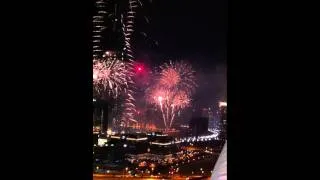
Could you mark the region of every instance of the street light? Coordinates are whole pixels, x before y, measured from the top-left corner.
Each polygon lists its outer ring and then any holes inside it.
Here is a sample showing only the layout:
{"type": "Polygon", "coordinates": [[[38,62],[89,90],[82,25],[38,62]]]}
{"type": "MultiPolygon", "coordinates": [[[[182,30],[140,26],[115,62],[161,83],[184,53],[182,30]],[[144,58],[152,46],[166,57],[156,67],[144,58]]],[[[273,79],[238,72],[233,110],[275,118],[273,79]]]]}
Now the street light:
{"type": "Polygon", "coordinates": [[[128,167],[126,167],[124,172],[123,173],[123,177],[125,177],[125,172],[128,171],[128,167]]]}

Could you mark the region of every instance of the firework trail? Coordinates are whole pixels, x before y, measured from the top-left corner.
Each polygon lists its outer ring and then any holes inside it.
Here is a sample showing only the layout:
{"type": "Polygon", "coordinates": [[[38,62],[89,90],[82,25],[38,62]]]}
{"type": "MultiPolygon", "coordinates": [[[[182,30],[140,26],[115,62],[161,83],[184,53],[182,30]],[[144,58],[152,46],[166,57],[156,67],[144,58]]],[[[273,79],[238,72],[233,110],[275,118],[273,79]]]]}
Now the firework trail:
{"type": "Polygon", "coordinates": [[[105,15],[109,13],[106,11],[107,1],[108,0],[99,0],[95,2],[95,5],[97,9],[97,13],[94,17],[93,15],[93,58],[97,58],[100,57],[101,53],[103,52],[101,44],[101,42],[103,38],[102,34],[106,28],[105,23],[105,15]]]}
{"type": "Polygon", "coordinates": [[[121,91],[124,91],[128,87],[127,70],[124,62],[118,59],[107,52],[106,52],[101,59],[94,59],[93,62],[93,87],[95,91],[99,94],[106,93],[110,96],[117,97],[121,91]]]}
{"type": "MultiPolygon", "coordinates": [[[[140,0],[110,1],[112,0],[96,0],[95,4],[97,12],[93,18],[93,41],[94,77],[94,90],[98,95],[105,94],[114,97],[121,95],[121,98],[124,98],[124,110],[120,118],[122,122],[127,123],[130,121],[137,122],[134,118],[135,113],[134,84],[133,80],[134,72],[134,57],[131,42],[132,44],[132,38],[135,28],[135,23],[137,11],[138,8],[143,6],[140,0]],[[125,62],[125,65],[120,63],[123,61],[107,59],[101,56],[105,50],[105,46],[117,49],[122,52],[122,58],[125,62]],[[108,33],[117,33],[120,32],[124,42],[120,46],[116,47],[118,42],[123,42],[115,38],[114,34],[108,38],[104,37],[108,33]],[[118,68],[120,73],[115,73],[116,71],[111,70],[118,68]],[[122,29],[122,31],[118,31],[118,24],[122,29]],[[122,73],[126,75],[126,79],[122,78],[122,73]],[[109,27],[113,27],[111,32],[109,27]],[[116,66],[121,64],[121,66],[116,66]]],[[[144,17],[146,22],[149,23],[149,18],[144,17]]]]}
{"type": "Polygon", "coordinates": [[[186,64],[181,61],[176,63],[171,62],[162,66],[157,78],[156,82],[153,86],[148,89],[146,93],[147,95],[146,99],[148,103],[153,104],[160,108],[166,130],[167,129],[171,128],[175,118],[176,112],[190,106],[191,96],[195,90],[196,86],[194,72],[189,64],[186,64]]]}
{"type": "Polygon", "coordinates": [[[147,92],[147,102],[151,104],[153,104],[160,108],[160,109],[165,127],[167,129],[172,127],[172,124],[174,120],[176,112],[189,106],[190,104],[190,98],[184,91],[180,91],[176,92],[175,91],[159,87],[158,85],[155,86],[150,88],[147,92]]]}
{"type": "Polygon", "coordinates": [[[125,43],[123,50],[125,52],[126,58],[128,61],[127,67],[129,70],[128,78],[130,79],[129,83],[129,87],[128,91],[126,95],[125,105],[125,109],[122,117],[122,121],[127,122],[131,121],[136,122],[138,122],[134,119],[134,115],[136,111],[135,103],[135,99],[133,98],[133,94],[134,84],[132,80],[132,78],[134,74],[134,58],[132,49],[131,45],[131,41],[132,35],[134,31],[134,23],[136,18],[136,14],[137,14],[136,10],[139,6],[142,7],[142,3],[140,1],[136,0],[129,0],[128,3],[128,10],[125,16],[121,15],[121,20],[122,28],[124,36],[124,45],[125,43]]]}

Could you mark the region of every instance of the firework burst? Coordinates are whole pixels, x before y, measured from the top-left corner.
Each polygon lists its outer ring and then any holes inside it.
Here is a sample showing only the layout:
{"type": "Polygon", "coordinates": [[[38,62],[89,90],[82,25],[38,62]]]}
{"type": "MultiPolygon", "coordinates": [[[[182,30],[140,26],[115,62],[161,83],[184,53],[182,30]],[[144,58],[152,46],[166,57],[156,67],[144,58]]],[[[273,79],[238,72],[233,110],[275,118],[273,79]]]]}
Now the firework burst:
{"type": "MultiPolygon", "coordinates": [[[[121,107],[124,106],[120,120],[126,124],[129,121],[137,122],[134,120],[135,108],[135,98],[134,100],[135,85],[133,81],[134,71],[134,53],[132,39],[135,35],[136,29],[136,19],[140,17],[144,17],[146,22],[149,23],[149,19],[144,16],[136,16],[141,14],[137,10],[143,7],[143,3],[139,0],[114,1],[106,0],[96,0],[96,6],[97,12],[93,18],[93,76],[94,94],[100,97],[113,98],[117,97],[122,100],[121,107]],[[102,58],[101,57],[106,48],[106,47],[114,49],[118,52],[123,51],[121,56],[125,63],[124,65],[122,61],[116,59],[102,58]],[[118,38],[118,32],[121,32],[120,38],[118,38]],[[111,37],[105,37],[108,33],[111,37]],[[118,40],[115,42],[111,42],[116,39],[118,40]],[[122,39],[119,42],[118,39],[122,39]]],[[[142,36],[147,37],[146,32],[142,36]]]]}
{"type": "Polygon", "coordinates": [[[171,128],[177,112],[189,106],[191,101],[191,96],[194,91],[196,86],[194,72],[191,66],[182,62],[175,63],[171,62],[169,64],[165,64],[162,66],[155,83],[152,87],[147,90],[147,102],[157,106],[161,112],[164,124],[166,129],[171,128]]]}
{"type": "Polygon", "coordinates": [[[166,88],[185,91],[188,95],[192,94],[195,90],[196,87],[195,78],[194,72],[192,68],[189,64],[182,62],[184,61],[174,62],[170,61],[169,63],[165,63],[164,65],[160,67],[161,69],[159,80],[160,84],[166,88]]]}
{"type": "Polygon", "coordinates": [[[128,85],[127,73],[128,73],[126,66],[124,62],[114,57],[112,57],[108,54],[107,54],[101,59],[94,59],[93,62],[93,80],[94,90],[99,94],[106,93],[110,96],[117,97],[121,91],[126,89],[128,85]]]}

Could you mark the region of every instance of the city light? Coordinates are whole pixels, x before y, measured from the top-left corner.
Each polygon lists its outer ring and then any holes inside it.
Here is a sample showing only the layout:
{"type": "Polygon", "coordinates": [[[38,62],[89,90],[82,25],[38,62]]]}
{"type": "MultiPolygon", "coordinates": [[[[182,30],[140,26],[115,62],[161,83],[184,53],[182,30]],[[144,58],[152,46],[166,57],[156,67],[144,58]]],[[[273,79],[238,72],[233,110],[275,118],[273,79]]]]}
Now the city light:
{"type": "Polygon", "coordinates": [[[151,144],[156,145],[165,146],[173,144],[171,142],[167,143],[161,143],[155,142],[151,142],[151,144]]]}
{"type": "Polygon", "coordinates": [[[126,138],[127,140],[134,141],[144,141],[148,139],[147,137],[143,138],[126,138]]]}
{"type": "Polygon", "coordinates": [[[99,138],[98,141],[98,146],[102,147],[103,146],[105,145],[106,142],[107,144],[108,140],[107,139],[99,138]]]}
{"type": "Polygon", "coordinates": [[[219,102],[219,107],[226,107],[227,106],[227,102],[219,102]]]}
{"type": "MultiPolygon", "coordinates": [[[[201,61],[201,56],[188,57],[184,60],[165,61],[168,57],[164,54],[162,61],[147,52],[139,52],[139,48],[147,50],[142,44],[136,44],[141,33],[149,48],[155,47],[152,45],[154,37],[147,37],[157,32],[147,32],[154,29],[134,28],[143,24],[143,20],[149,21],[149,16],[142,14],[149,11],[137,9],[144,7],[152,7],[146,4],[152,1],[129,0],[125,2],[102,0],[95,0],[97,13],[93,16],[92,55],[93,105],[93,158],[92,163],[93,179],[187,179],[206,179],[211,173],[221,151],[223,145],[226,141],[227,109],[226,96],[221,93],[220,102],[215,102],[215,94],[208,90],[215,88],[225,92],[226,88],[221,88],[220,76],[210,76],[214,73],[222,74],[218,65],[201,61]],[[194,68],[190,63],[191,59],[199,62],[194,68]],[[208,72],[204,69],[213,70],[208,72]],[[208,167],[208,162],[212,163],[208,167]]],[[[166,3],[165,11],[171,5],[166,3]]],[[[197,54],[199,50],[190,48],[197,54]]],[[[186,56],[178,53],[176,57],[186,56]]],[[[173,10],[175,12],[186,7],[173,10]]],[[[174,52],[183,52],[173,49],[174,52]]],[[[159,19],[152,17],[153,21],[159,19]]],[[[193,12],[190,8],[187,12],[193,12]]],[[[172,47],[178,47],[174,43],[172,47]]],[[[191,41],[186,42],[196,44],[191,41]]],[[[200,13],[191,13],[195,15],[200,13]]],[[[191,28],[182,28],[186,30],[191,28]]]]}
{"type": "Polygon", "coordinates": [[[118,139],[120,139],[120,136],[111,136],[111,138],[118,139]]]}
{"type": "Polygon", "coordinates": [[[107,130],[107,135],[111,135],[112,134],[112,130],[110,129],[107,130]]]}

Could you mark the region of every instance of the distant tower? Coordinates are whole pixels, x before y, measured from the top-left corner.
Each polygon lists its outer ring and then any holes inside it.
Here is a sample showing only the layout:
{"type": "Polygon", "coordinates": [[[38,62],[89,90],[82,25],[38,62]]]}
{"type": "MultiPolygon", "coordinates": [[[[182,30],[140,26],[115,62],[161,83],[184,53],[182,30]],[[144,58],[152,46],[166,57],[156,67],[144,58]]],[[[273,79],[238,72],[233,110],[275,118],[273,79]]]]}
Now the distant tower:
{"type": "Polygon", "coordinates": [[[112,107],[111,107],[109,102],[104,100],[100,100],[98,99],[93,102],[93,111],[95,119],[94,120],[94,125],[96,126],[100,126],[100,133],[105,133],[108,129],[112,129],[112,117],[113,119],[112,112],[112,107]]]}
{"type": "Polygon", "coordinates": [[[191,132],[193,136],[198,136],[206,134],[208,131],[208,116],[207,109],[204,108],[200,110],[196,109],[194,109],[193,112],[192,117],[189,123],[189,129],[191,129],[191,132]]]}
{"type": "Polygon", "coordinates": [[[226,140],[227,138],[227,103],[225,102],[219,102],[219,108],[220,124],[220,137],[222,140],[226,140]]]}
{"type": "Polygon", "coordinates": [[[115,123],[119,126],[122,125],[126,127],[136,123],[135,117],[136,113],[135,100],[135,93],[134,82],[131,78],[135,75],[133,65],[135,61],[134,55],[133,38],[139,34],[134,34],[136,25],[137,10],[142,7],[142,2],[138,0],[95,0],[95,13],[93,17],[93,35],[92,39],[93,45],[93,59],[100,59],[106,51],[116,54],[116,57],[126,62],[127,69],[129,69],[128,78],[128,82],[129,86],[123,94],[122,92],[122,97],[109,106],[116,104],[117,107],[114,109],[122,110],[121,117],[115,119],[122,121],[115,123]]]}
{"type": "Polygon", "coordinates": [[[211,108],[209,106],[208,111],[209,124],[209,128],[212,129],[216,128],[215,127],[214,122],[215,124],[214,119],[214,114],[211,108]]]}

